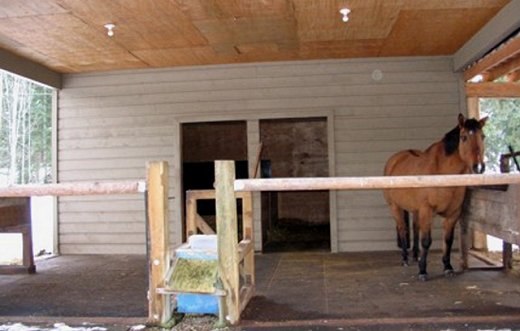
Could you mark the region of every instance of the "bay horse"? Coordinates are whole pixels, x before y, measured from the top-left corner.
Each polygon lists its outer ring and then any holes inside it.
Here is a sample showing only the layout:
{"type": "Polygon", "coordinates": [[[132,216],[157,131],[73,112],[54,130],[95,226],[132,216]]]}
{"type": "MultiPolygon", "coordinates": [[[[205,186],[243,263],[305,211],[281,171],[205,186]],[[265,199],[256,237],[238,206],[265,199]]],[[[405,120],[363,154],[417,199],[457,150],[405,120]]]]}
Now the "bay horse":
{"type": "MultiPolygon", "coordinates": [[[[420,245],[419,268],[419,280],[427,281],[427,255],[432,242],[431,231],[433,217],[437,214],[444,217],[443,226],[443,250],[442,261],[444,265],[444,272],[446,276],[451,276],[454,272],[450,262],[450,257],[454,236],[454,228],[460,216],[466,188],[462,187],[386,189],[383,193],[395,221],[402,253],[402,259],[403,265],[408,265],[408,236],[405,221],[405,212],[414,213],[414,227],[418,228],[420,245]]],[[[416,150],[407,150],[401,151],[391,156],[386,163],[384,171],[385,176],[428,175],[437,175],[483,173],[485,169],[484,159],[484,135],[482,131],[487,119],[467,119],[460,113],[458,119],[458,125],[444,136],[441,140],[434,143],[424,151],[416,150]]]]}

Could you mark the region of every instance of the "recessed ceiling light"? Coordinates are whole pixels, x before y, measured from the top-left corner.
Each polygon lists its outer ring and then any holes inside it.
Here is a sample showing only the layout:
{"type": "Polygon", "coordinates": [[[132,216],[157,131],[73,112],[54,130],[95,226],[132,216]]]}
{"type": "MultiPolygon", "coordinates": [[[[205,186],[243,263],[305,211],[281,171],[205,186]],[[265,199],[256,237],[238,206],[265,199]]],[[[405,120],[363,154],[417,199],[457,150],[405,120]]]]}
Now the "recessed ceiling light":
{"type": "Polygon", "coordinates": [[[107,23],[109,24],[105,24],[104,26],[107,30],[107,34],[110,38],[111,37],[114,35],[114,29],[116,26],[116,25],[112,23],[107,23]]]}
{"type": "Polygon", "coordinates": [[[347,22],[349,19],[348,14],[351,12],[350,9],[346,8],[341,8],[339,12],[342,14],[342,18],[343,22],[347,22]]]}

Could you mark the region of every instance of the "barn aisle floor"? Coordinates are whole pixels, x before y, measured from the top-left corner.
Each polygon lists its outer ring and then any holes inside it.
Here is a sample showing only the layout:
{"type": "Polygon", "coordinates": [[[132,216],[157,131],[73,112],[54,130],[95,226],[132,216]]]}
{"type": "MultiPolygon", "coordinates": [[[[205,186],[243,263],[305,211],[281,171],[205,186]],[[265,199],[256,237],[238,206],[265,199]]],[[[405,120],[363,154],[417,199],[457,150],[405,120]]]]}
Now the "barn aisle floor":
{"type": "MultiPolygon", "coordinates": [[[[452,279],[443,276],[439,252],[432,253],[429,266],[430,281],[424,282],[417,281],[417,266],[401,267],[399,263],[399,252],[393,252],[328,254],[321,252],[260,254],[256,256],[257,270],[257,293],[241,317],[247,330],[263,326],[271,328],[286,325],[290,328],[290,321],[304,321],[325,323],[335,320],[345,322],[351,320],[370,325],[370,320],[383,322],[389,319],[404,319],[410,321],[441,321],[445,319],[462,322],[479,319],[490,322],[502,321],[502,326],[511,324],[520,327],[520,278],[516,271],[508,274],[494,270],[473,270],[462,273],[458,272],[452,279]]],[[[0,275],[0,322],[13,322],[23,317],[35,319],[39,317],[107,317],[145,321],[147,313],[146,289],[148,284],[145,256],[122,256],[116,255],[76,256],[67,255],[37,262],[37,275],[0,275]]]]}
{"type": "MultiPolygon", "coordinates": [[[[372,253],[345,253],[335,254],[313,253],[289,253],[264,255],[257,258],[257,292],[242,316],[244,325],[291,326],[291,320],[309,320],[310,324],[319,322],[323,326],[333,326],[336,320],[339,325],[349,325],[348,320],[359,326],[388,322],[432,324],[445,321],[449,324],[458,321],[463,325],[471,321],[483,324],[490,323],[495,326],[503,319],[501,326],[512,324],[520,329],[520,278],[516,271],[507,274],[498,270],[471,270],[463,273],[459,271],[453,278],[446,278],[443,273],[440,252],[432,252],[429,262],[430,281],[422,282],[417,279],[417,264],[406,267],[401,267],[399,252],[376,252],[372,253]]],[[[472,259],[470,265],[474,267],[485,267],[483,263],[472,259]]],[[[457,271],[458,254],[452,254],[453,265],[457,271]]]]}
{"type": "Polygon", "coordinates": [[[141,255],[64,255],[36,262],[36,275],[0,275],[0,317],[11,316],[55,316],[68,317],[72,316],[91,317],[147,317],[147,302],[146,298],[147,284],[147,274],[146,257],[141,255]]]}

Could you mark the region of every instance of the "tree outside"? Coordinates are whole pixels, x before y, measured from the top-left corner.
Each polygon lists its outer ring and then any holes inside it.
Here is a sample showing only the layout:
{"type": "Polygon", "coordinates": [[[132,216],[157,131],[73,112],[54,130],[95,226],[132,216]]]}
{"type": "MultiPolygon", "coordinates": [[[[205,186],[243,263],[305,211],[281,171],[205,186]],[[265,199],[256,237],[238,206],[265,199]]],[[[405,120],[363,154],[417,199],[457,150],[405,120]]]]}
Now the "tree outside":
{"type": "MultiPolygon", "coordinates": [[[[500,155],[509,153],[509,145],[515,151],[520,151],[520,99],[514,99],[480,98],[480,111],[481,117],[487,116],[489,117],[484,128],[486,148],[485,154],[487,171],[496,173],[500,173],[500,155]]],[[[502,240],[488,235],[487,240],[488,249],[491,251],[502,251],[502,240]]],[[[511,172],[518,172],[512,159],[510,159],[509,168],[511,172]]],[[[520,164],[520,156],[516,159],[520,164]]],[[[514,249],[519,249],[515,244],[514,249]]]]}
{"type": "MultiPolygon", "coordinates": [[[[487,171],[500,173],[500,155],[509,153],[509,145],[516,151],[520,151],[520,98],[512,99],[480,98],[480,111],[481,117],[490,116],[484,128],[486,148],[485,154],[487,171]]],[[[511,172],[518,172],[512,158],[509,165],[511,172]]],[[[520,157],[517,157],[517,160],[520,164],[520,157]]]]}
{"type": "Polygon", "coordinates": [[[1,104],[0,115],[0,185],[5,185],[35,183],[48,183],[52,181],[52,99],[53,89],[40,85],[21,77],[10,74],[4,71],[0,71],[0,100],[1,104]]]}
{"type": "MultiPolygon", "coordinates": [[[[47,183],[52,182],[52,100],[53,90],[18,76],[0,70],[0,186],[34,183],[47,183]]],[[[36,255],[48,254],[53,252],[54,248],[53,229],[53,202],[52,197],[39,197],[31,199],[33,239],[33,248],[36,255]]],[[[19,233],[1,233],[0,238],[0,264],[21,264],[22,258],[22,239],[19,233]]]]}

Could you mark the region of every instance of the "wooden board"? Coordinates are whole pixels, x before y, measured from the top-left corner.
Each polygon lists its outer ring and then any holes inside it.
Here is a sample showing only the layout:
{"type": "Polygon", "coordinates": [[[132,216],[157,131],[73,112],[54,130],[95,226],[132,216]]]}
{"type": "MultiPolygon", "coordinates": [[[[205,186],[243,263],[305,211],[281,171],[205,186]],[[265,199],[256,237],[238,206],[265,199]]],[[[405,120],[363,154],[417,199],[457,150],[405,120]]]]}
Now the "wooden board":
{"type": "Polygon", "coordinates": [[[22,254],[22,265],[0,265],[0,274],[25,273],[36,273],[36,268],[34,262],[32,238],[31,210],[30,207],[30,198],[26,197],[20,198],[2,198],[0,200],[0,233],[20,233],[22,236],[22,245],[23,249],[22,254]]]}
{"type": "Polygon", "coordinates": [[[520,200],[520,185],[510,185],[507,191],[501,191],[485,189],[469,189],[465,207],[464,219],[467,223],[469,227],[491,235],[513,244],[520,244],[520,208],[518,207],[520,200]]]}

